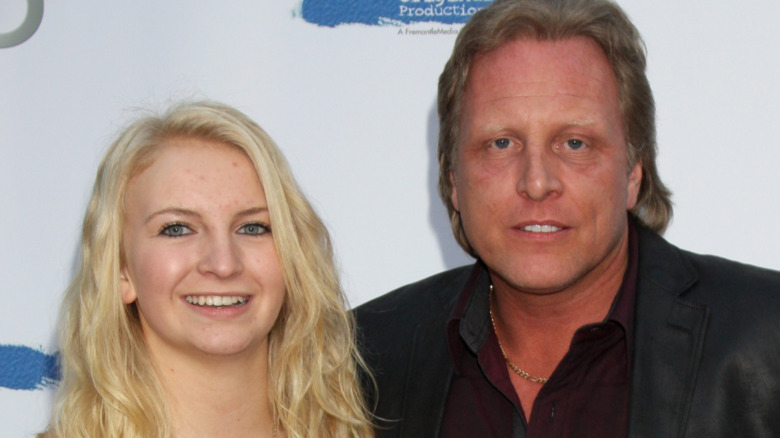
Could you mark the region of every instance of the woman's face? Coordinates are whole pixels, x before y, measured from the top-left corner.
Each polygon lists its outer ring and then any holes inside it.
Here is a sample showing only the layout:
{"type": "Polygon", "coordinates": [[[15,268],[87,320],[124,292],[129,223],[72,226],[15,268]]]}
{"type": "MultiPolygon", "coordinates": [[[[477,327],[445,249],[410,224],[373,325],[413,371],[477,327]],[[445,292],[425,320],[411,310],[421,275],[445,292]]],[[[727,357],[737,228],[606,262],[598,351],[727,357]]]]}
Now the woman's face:
{"type": "Polygon", "coordinates": [[[243,151],[223,143],[188,137],[165,140],[152,165],[130,180],[126,194],[126,210],[123,246],[126,259],[121,282],[123,303],[137,303],[144,335],[154,358],[164,361],[176,356],[258,354],[263,358],[267,351],[267,336],[279,314],[285,292],[283,276],[275,249],[265,194],[252,163],[243,151]]]}

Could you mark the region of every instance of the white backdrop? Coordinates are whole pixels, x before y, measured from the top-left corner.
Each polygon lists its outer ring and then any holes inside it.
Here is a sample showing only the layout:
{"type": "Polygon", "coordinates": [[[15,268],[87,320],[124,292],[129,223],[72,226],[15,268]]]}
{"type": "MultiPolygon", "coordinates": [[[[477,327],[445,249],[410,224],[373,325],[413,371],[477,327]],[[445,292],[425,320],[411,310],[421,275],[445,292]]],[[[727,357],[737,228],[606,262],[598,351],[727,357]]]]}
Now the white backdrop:
{"type": "MultiPolygon", "coordinates": [[[[183,0],[116,2],[46,1],[42,23],[33,36],[21,44],[0,49],[0,287],[5,305],[0,307],[0,428],[4,437],[29,436],[45,427],[52,389],[23,389],[8,357],[20,359],[10,348],[19,346],[49,354],[55,352],[54,325],[60,298],[73,273],[82,215],[101,153],[138,107],[161,107],[180,99],[211,98],[235,105],[260,123],[284,150],[301,185],[332,231],[350,303],[356,305],[396,287],[468,261],[451,238],[447,217],[435,191],[436,81],[461,25],[432,22],[408,25],[388,19],[381,25],[355,24],[320,26],[304,15],[300,0],[193,2],[183,0]],[[426,34],[409,31],[435,30],[426,34]]],[[[683,248],[773,268],[780,268],[780,234],[775,230],[780,184],[775,162],[779,156],[775,119],[780,112],[780,58],[780,4],[775,0],[712,1],[677,0],[621,0],[643,35],[649,50],[649,74],[657,102],[660,174],[674,192],[675,218],[666,238],[683,248]]],[[[20,27],[27,9],[26,0],[0,0],[0,37],[20,27]]],[[[392,0],[396,8],[413,5],[414,0],[392,0]]]]}

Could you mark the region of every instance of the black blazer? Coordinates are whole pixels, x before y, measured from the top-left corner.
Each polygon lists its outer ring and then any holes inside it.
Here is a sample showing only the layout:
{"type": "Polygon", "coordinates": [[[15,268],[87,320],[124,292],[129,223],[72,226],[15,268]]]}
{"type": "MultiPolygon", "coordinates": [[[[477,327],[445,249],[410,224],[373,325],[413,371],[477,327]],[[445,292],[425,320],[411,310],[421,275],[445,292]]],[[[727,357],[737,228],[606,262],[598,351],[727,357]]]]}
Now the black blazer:
{"type": "MultiPolygon", "coordinates": [[[[629,416],[629,437],[780,437],[780,273],[709,256],[697,255],[678,249],[653,232],[639,227],[639,262],[629,416]]],[[[377,382],[378,394],[373,394],[378,426],[378,438],[438,438],[453,367],[446,345],[445,324],[472,269],[484,269],[478,264],[448,271],[403,287],[356,308],[359,346],[377,382]]]]}

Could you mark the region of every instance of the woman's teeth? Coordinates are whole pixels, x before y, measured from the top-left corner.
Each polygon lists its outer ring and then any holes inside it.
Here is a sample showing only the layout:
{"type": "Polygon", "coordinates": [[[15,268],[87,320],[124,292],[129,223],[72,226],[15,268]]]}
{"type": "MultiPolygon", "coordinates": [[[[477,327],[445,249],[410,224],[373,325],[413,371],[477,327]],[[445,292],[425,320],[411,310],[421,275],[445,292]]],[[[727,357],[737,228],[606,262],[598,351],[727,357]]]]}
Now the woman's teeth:
{"type": "Polygon", "coordinates": [[[248,297],[236,296],[186,296],[185,299],[188,303],[199,306],[220,307],[238,305],[242,305],[248,301],[248,297]]]}

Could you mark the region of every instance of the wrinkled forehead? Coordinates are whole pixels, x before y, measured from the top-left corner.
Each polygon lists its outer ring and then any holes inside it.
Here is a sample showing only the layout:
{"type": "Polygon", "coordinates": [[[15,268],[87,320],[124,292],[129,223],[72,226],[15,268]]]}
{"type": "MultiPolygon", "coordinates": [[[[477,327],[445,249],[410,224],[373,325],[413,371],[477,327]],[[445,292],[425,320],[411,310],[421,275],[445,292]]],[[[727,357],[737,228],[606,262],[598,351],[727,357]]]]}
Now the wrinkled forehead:
{"type": "MultiPolygon", "coordinates": [[[[511,40],[490,51],[478,54],[471,61],[465,87],[466,92],[478,85],[482,91],[500,92],[510,86],[524,86],[532,92],[536,89],[541,92],[550,91],[550,86],[564,94],[569,93],[573,90],[581,93],[583,84],[591,84],[595,88],[600,88],[617,96],[617,81],[611,65],[601,47],[592,39],[585,37],[574,37],[560,40],[541,40],[530,38],[522,38],[511,40]]],[[[592,90],[597,94],[603,91],[592,90]]]]}

